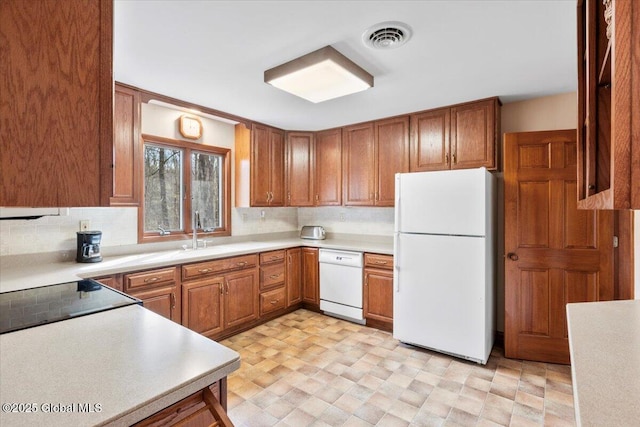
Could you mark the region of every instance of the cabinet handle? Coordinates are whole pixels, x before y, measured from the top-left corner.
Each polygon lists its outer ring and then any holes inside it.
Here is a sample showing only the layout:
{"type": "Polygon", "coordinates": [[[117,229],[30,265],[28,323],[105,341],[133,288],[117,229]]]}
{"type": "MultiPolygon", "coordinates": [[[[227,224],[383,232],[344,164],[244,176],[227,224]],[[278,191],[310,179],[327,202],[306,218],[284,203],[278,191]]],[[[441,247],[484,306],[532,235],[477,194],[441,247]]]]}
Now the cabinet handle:
{"type": "Polygon", "coordinates": [[[290,255],[288,255],[288,260],[289,264],[292,264],[292,256],[290,255]]]}
{"type": "Polygon", "coordinates": [[[319,202],[319,194],[316,194],[315,197],[316,202],[319,202]]]}
{"type": "Polygon", "coordinates": [[[280,277],[282,275],[280,274],[276,274],[268,276],[272,279],[276,279],[280,277]]]}
{"type": "Polygon", "coordinates": [[[229,288],[228,279],[226,282],[226,293],[228,296],[229,292],[229,288]]]}
{"type": "Polygon", "coordinates": [[[248,263],[246,262],[242,261],[244,262],[238,262],[235,264],[239,267],[242,267],[246,265],[248,263]]]}
{"type": "Polygon", "coordinates": [[[174,309],[176,308],[176,300],[175,293],[172,292],[171,295],[171,308],[174,309]]]}
{"type": "Polygon", "coordinates": [[[292,193],[288,192],[288,197],[287,195],[289,203],[291,202],[291,194],[292,193]]]}
{"type": "Polygon", "coordinates": [[[155,282],[159,280],[161,280],[159,279],[161,278],[153,276],[155,277],[153,277],[144,279],[144,282],[147,283],[151,282],[155,282]]]}
{"type": "Polygon", "coordinates": [[[445,156],[445,163],[448,164],[449,164],[449,153],[446,153],[445,156]]]}
{"type": "Polygon", "coordinates": [[[272,300],[271,299],[270,304],[274,305],[280,300],[272,300]]]}
{"type": "Polygon", "coordinates": [[[201,273],[207,273],[213,271],[213,269],[211,268],[207,268],[203,269],[199,269],[198,272],[201,273]]]}
{"type": "Polygon", "coordinates": [[[457,164],[457,162],[456,153],[453,153],[452,156],[453,164],[457,164]]]}
{"type": "Polygon", "coordinates": [[[375,264],[382,265],[386,265],[387,263],[387,261],[381,261],[377,260],[376,259],[375,264]]]}

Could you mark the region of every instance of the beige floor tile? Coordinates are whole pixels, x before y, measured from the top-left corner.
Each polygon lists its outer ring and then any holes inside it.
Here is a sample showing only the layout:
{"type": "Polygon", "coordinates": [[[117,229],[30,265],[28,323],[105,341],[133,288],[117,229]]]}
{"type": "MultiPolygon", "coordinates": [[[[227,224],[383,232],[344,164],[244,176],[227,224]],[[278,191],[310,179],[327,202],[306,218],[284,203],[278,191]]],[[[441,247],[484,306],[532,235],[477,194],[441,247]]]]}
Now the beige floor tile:
{"type": "Polygon", "coordinates": [[[494,348],[488,362],[484,366],[431,351],[399,343],[389,333],[304,310],[299,310],[225,340],[221,343],[241,353],[242,367],[228,378],[228,414],[237,427],[320,427],[469,426],[484,427],[507,426],[574,426],[574,422],[570,367],[565,366],[508,359],[503,358],[503,349],[494,348]]]}

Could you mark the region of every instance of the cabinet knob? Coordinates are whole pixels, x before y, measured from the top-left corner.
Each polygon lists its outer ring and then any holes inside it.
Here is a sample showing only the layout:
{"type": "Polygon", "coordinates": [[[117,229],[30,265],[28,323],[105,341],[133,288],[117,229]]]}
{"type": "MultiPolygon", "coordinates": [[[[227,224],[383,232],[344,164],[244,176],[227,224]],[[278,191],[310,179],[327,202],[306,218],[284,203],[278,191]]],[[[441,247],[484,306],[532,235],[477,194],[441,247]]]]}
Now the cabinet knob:
{"type": "Polygon", "coordinates": [[[448,164],[449,164],[449,153],[446,153],[445,156],[445,163],[448,164]]]}
{"type": "Polygon", "coordinates": [[[144,279],[144,282],[147,283],[151,282],[155,282],[159,280],[160,280],[159,277],[154,276],[154,277],[144,279]]]}
{"type": "Polygon", "coordinates": [[[456,154],[454,153],[453,152],[452,157],[453,164],[456,164],[457,162],[456,154]]]}
{"type": "Polygon", "coordinates": [[[512,252],[506,255],[507,258],[512,261],[516,261],[520,259],[519,258],[517,254],[512,252]]]}

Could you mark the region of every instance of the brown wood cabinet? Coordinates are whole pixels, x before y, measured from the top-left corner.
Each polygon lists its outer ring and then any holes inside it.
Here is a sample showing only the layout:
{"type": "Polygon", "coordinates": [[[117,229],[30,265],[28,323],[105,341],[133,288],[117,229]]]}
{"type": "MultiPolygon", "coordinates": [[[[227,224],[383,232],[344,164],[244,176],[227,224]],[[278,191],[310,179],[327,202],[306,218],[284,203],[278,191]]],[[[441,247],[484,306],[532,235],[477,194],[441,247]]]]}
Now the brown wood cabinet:
{"type": "Polygon", "coordinates": [[[370,254],[365,252],[364,285],[363,312],[367,323],[372,322],[374,326],[378,326],[384,329],[391,330],[393,322],[393,257],[388,255],[370,254]]]}
{"type": "Polygon", "coordinates": [[[123,288],[124,292],[136,298],[142,300],[144,307],[176,322],[181,323],[181,300],[179,271],[177,267],[166,268],[123,274],[123,288]]]}
{"type": "Polygon", "coordinates": [[[319,310],[319,252],[317,248],[302,248],[302,299],[306,307],[319,310]]]}
{"type": "Polygon", "coordinates": [[[286,249],[286,274],[287,302],[286,306],[289,307],[302,303],[302,249],[300,248],[286,249]]]}
{"type": "Polygon", "coordinates": [[[250,133],[241,123],[236,127],[235,138],[236,192],[235,203],[236,207],[263,206],[285,206],[285,150],[284,131],[259,124],[253,124],[250,133]]]}
{"type": "Polygon", "coordinates": [[[315,206],[338,206],[342,205],[342,132],[341,128],[337,128],[315,133],[314,172],[315,179],[314,184],[315,206]]]}
{"type": "Polygon", "coordinates": [[[262,253],[260,255],[260,316],[275,312],[286,307],[286,286],[285,288],[286,275],[285,262],[286,254],[286,250],[278,250],[262,253]]]}
{"type": "Polygon", "coordinates": [[[258,319],[259,313],[259,291],[258,254],[250,254],[241,256],[189,264],[182,265],[182,294],[183,299],[182,308],[183,312],[182,321],[183,325],[212,339],[219,337],[229,329],[234,329],[258,319]]]}
{"type": "Polygon", "coordinates": [[[138,206],[139,202],[139,176],[137,172],[140,167],[140,111],[141,107],[140,100],[140,92],[131,88],[116,83],[114,97],[114,135],[113,166],[113,191],[110,201],[111,206],[130,205],[138,206]]]}
{"type": "Polygon", "coordinates": [[[80,8],[75,2],[4,0],[0,4],[0,38],[3,45],[0,57],[0,91],[4,100],[0,104],[2,155],[0,159],[0,206],[67,207],[108,206],[112,190],[113,113],[112,48],[113,26],[113,0],[86,1],[80,8]]]}
{"type": "Polygon", "coordinates": [[[343,163],[344,205],[377,206],[394,206],[395,174],[401,172],[409,172],[409,120],[408,115],[344,128],[343,163]]]}
{"type": "Polygon", "coordinates": [[[411,115],[411,149],[410,172],[485,167],[489,169],[496,169],[498,164],[498,140],[500,133],[500,102],[498,97],[486,99],[417,113],[411,115]]]}
{"type": "Polygon", "coordinates": [[[233,425],[226,412],[226,377],[212,385],[174,404],[139,422],[133,425],[137,427],[162,426],[187,426],[232,427],[233,425]]]}
{"type": "Polygon", "coordinates": [[[98,277],[92,279],[99,282],[104,285],[105,285],[122,292],[123,291],[122,276],[121,274],[114,274],[114,275],[98,277]]]}
{"type": "Polygon", "coordinates": [[[313,132],[288,132],[286,135],[286,162],[287,206],[314,206],[314,153],[315,149],[314,136],[313,132]]]}
{"type": "Polygon", "coordinates": [[[578,209],[640,209],[640,150],[637,137],[640,133],[640,115],[636,110],[640,102],[640,64],[638,50],[640,43],[640,5],[637,1],[613,0],[604,3],[599,0],[579,0],[578,5],[578,197],[578,209]],[[610,25],[605,20],[606,8],[611,15],[610,25]]]}

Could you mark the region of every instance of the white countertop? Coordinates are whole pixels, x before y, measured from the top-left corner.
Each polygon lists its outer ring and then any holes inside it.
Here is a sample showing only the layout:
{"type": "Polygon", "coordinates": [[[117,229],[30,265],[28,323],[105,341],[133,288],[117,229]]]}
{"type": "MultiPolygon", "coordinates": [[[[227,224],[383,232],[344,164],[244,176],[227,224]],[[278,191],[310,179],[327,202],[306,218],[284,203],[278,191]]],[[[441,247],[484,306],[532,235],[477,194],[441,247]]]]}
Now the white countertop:
{"type": "Polygon", "coordinates": [[[2,404],[21,403],[36,409],[35,413],[21,413],[5,412],[5,405],[0,413],[0,423],[3,427],[18,426],[50,426],[129,425],[145,418],[230,374],[241,366],[238,353],[139,306],[135,305],[1,335],[0,336],[0,393],[2,404]],[[80,412],[81,405],[99,405],[99,412],[80,412]],[[71,409],[71,412],[53,412],[57,409],[71,409]]]}
{"type": "Polygon", "coordinates": [[[637,426],[640,421],[640,299],[629,301],[617,301],[567,304],[567,313],[576,421],[578,426],[637,426]]]}
{"type": "Polygon", "coordinates": [[[334,238],[316,241],[296,238],[249,241],[216,245],[196,250],[185,250],[181,249],[153,252],[147,252],[125,255],[104,257],[103,261],[98,263],[84,264],[73,261],[57,262],[38,262],[37,257],[28,255],[22,256],[0,257],[0,292],[5,292],[73,281],[79,278],[88,278],[119,273],[201,261],[259,252],[303,246],[388,254],[393,254],[393,245],[391,237],[387,239],[368,239],[364,235],[361,240],[334,238]]]}

